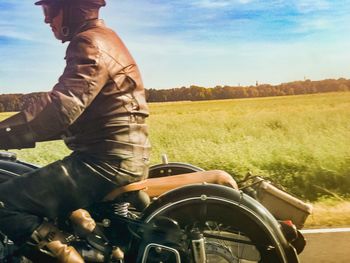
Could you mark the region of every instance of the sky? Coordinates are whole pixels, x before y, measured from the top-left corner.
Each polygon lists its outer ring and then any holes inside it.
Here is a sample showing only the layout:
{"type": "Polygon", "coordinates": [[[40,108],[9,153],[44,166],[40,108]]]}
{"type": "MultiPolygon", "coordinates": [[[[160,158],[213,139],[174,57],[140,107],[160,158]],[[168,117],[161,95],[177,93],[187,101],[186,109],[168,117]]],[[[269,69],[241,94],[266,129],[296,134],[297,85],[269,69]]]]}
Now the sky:
{"type": "MultiPolygon", "coordinates": [[[[101,10],[101,16],[109,27],[116,31],[128,47],[140,68],[146,88],[166,89],[194,85],[213,87],[217,85],[255,85],[256,82],[275,84],[305,79],[318,80],[329,78],[350,78],[350,0],[219,0],[176,0],[172,1],[160,0],[107,0],[107,6],[101,10]]],[[[0,0],[0,93],[27,93],[41,91],[48,91],[53,87],[63,70],[65,64],[64,57],[67,44],[62,44],[54,38],[48,25],[45,25],[41,8],[33,5],[34,0],[0,0]]]]}

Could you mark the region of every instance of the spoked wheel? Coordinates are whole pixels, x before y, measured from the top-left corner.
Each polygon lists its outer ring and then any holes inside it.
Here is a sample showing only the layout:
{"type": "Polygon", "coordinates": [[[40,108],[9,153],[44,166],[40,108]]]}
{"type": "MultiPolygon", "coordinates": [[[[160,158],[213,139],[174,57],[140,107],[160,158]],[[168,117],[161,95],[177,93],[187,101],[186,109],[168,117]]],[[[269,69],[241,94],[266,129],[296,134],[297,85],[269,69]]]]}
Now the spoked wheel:
{"type": "Polygon", "coordinates": [[[178,222],[179,226],[187,233],[197,232],[197,236],[202,238],[197,242],[201,243],[202,249],[198,249],[193,246],[193,240],[190,233],[188,240],[189,248],[193,258],[188,262],[193,263],[203,262],[210,263],[253,263],[257,262],[272,263],[288,263],[283,248],[274,232],[267,223],[247,207],[229,200],[216,197],[203,196],[187,198],[166,205],[150,214],[146,220],[150,222],[159,216],[170,218],[178,222]],[[192,255],[197,254],[197,256],[192,255]]]}
{"type": "Polygon", "coordinates": [[[235,232],[231,227],[224,226],[212,221],[207,223],[207,229],[203,231],[203,235],[205,239],[206,262],[209,263],[232,263],[230,262],[239,263],[239,262],[248,263],[258,262],[262,259],[259,252],[254,245],[251,240],[242,233],[235,232]]]}

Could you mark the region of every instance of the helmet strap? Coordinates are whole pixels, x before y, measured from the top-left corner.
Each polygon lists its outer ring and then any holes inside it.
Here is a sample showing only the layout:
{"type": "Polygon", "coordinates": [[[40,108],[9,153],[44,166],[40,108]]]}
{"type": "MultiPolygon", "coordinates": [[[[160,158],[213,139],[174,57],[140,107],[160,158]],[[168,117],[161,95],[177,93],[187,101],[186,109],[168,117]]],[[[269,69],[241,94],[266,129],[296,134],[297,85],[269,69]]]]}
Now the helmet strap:
{"type": "Polygon", "coordinates": [[[70,36],[70,31],[69,27],[65,26],[62,26],[61,29],[61,34],[65,39],[68,38],[69,34],[70,36]]]}
{"type": "Polygon", "coordinates": [[[65,1],[62,7],[63,14],[61,30],[62,42],[64,42],[69,41],[71,32],[70,27],[70,19],[71,7],[68,1],[65,1]]]}

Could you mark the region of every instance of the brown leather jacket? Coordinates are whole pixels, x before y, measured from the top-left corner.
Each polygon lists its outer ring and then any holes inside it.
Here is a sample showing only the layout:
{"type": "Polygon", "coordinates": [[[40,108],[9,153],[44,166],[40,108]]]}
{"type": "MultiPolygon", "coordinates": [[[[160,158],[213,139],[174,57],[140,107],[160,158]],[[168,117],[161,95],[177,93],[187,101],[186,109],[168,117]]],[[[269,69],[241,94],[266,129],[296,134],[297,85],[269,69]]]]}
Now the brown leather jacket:
{"type": "Polygon", "coordinates": [[[58,82],[50,92],[46,93],[37,101],[18,114],[0,123],[0,145],[10,144],[6,148],[18,148],[25,147],[36,141],[44,141],[62,138],[70,149],[77,152],[82,152],[102,157],[116,156],[124,159],[136,155],[147,159],[149,147],[147,128],[144,120],[148,115],[148,109],[145,99],[145,92],[137,65],[120,39],[114,32],[106,27],[102,20],[93,20],[85,23],[71,40],[66,53],[66,67],[58,82]]]}

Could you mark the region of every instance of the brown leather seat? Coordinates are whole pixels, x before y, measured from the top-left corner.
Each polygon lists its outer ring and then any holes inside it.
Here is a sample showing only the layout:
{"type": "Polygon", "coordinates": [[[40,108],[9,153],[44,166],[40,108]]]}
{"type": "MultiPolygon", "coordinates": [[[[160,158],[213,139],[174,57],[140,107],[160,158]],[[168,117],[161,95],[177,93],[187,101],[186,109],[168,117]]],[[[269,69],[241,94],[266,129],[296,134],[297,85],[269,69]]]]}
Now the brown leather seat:
{"type": "Polygon", "coordinates": [[[237,184],[230,174],[220,170],[212,170],[210,171],[203,171],[185,174],[164,177],[156,178],[152,178],[141,181],[117,188],[107,195],[104,199],[104,201],[111,201],[113,200],[122,194],[128,192],[142,190],[146,192],[150,197],[156,197],[166,192],[175,188],[183,186],[192,184],[205,183],[209,183],[223,185],[239,190],[237,184]]]}

